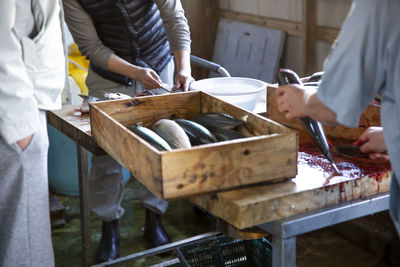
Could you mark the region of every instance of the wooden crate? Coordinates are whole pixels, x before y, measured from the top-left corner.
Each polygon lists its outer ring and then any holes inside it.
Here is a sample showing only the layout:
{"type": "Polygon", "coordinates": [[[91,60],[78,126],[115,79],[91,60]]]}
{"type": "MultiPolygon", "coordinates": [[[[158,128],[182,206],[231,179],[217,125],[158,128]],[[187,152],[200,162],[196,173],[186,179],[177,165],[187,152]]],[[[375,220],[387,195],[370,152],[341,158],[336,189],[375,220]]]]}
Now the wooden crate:
{"type": "MultiPolygon", "coordinates": [[[[357,140],[360,136],[368,127],[373,126],[381,126],[380,113],[380,105],[370,104],[362,113],[360,117],[359,126],[355,128],[348,127],[342,126],[323,126],[325,133],[328,138],[331,137],[342,138],[350,140],[357,140]]],[[[304,130],[304,128],[298,119],[288,120],[285,117],[285,113],[279,112],[276,102],[277,98],[276,90],[278,85],[269,84],[267,87],[267,99],[266,108],[267,112],[265,115],[269,118],[286,126],[298,130],[304,130]]]]}
{"type": "Polygon", "coordinates": [[[158,197],[164,199],[177,199],[202,193],[219,191],[245,185],[268,181],[275,181],[293,177],[297,174],[298,133],[265,117],[254,114],[202,92],[187,92],[173,94],[136,98],[124,100],[96,102],[90,104],[90,112],[92,136],[99,145],[127,169],[145,186],[158,197]],[[159,151],[129,130],[127,127],[141,121],[144,126],[149,127],[159,119],[174,116],[187,119],[204,112],[222,112],[240,118],[248,114],[246,128],[255,136],[193,147],[189,149],[178,149],[171,151],[159,151]]]}

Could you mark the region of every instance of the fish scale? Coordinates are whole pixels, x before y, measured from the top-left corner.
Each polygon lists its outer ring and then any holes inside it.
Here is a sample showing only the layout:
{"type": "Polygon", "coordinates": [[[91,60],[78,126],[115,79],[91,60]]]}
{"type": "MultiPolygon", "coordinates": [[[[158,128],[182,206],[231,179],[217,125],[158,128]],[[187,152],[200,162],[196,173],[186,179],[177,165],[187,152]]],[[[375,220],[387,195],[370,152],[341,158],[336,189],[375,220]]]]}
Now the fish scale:
{"type": "Polygon", "coordinates": [[[189,120],[181,119],[176,119],[175,122],[182,127],[185,132],[188,136],[192,145],[196,145],[207,144],[217,142],[217,140],[213,134],[205,127],[200,124],[197,123],[189,120]]]}
{"type": "Polygon", "coordinates": [[[155,132],[159,135],[173,148],[190,148],[191,146],[189,138],[186,134],[185,132],[175,121],[166,119],[161,119],[155,123],[152,128],[155,132]]]}
{"type": "Polygon", "coordinates": [[[158,134],[151,130],[147,128],[140,125],[135,125],[137,126],[129,126],[128,129],[129,129],[136,134],[155,147],[159,150],[162,151],[171,151],[172,149],[168,143],[161,137],[158,134]]]}

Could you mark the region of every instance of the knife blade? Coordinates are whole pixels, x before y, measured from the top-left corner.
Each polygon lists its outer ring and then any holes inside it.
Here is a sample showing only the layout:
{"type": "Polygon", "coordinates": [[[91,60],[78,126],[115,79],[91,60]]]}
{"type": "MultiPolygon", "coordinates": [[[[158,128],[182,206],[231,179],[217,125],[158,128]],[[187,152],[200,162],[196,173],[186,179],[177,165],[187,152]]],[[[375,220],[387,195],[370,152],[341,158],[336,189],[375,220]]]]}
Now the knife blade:
{"type": "Polygon", "coordinates": [[[334,151],[335,149],[337,153],[345,157],[350,158],[354,158],[359,157],[366,158],[368,157],[368,153],[364,153],[360,151],[360,147],[359,146],[349,145],[340,145],[338,146],[334,146],[334,151]]]}

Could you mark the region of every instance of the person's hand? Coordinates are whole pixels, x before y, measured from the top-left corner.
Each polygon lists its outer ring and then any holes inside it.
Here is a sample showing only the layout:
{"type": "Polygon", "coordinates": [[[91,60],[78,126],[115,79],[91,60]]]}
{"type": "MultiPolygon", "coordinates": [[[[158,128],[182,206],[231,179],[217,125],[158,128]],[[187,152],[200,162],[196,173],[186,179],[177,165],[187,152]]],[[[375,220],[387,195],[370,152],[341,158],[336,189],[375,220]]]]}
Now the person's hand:
{"type": "Polygon", "coordinates": [[[157,73],[153,70],[148,68],[141,68],[139,72],[139,74],[137,80],[142,84],[145,89],[151,89],[160,88],[162,83],[161,79],[160,78],[157,73]]]}
{"type": "Polygon", "coordinates": [[[27,148],[31,141],[33,135],[31,135],[29,136],[24,138],[20,140],[19,140],[16,142],[18,146],[19,146],[22,151],[23,151],[27,148]]]}
{"type": "Polygon", "coordinates": [[[194,82],[194,78],[191,76],[190,72],[178,72],[175,77],[175,84],[173,88],[173,91],[181,89],[183,91],[189,91],[189,87],[192,82],[194,82]]]}
{"type": "Polygon", "coordinates": [[[369,153],[369,157],[372,159],[384,159],[389,160],[389,159],[388,155],[384,153],[387,149],[384,139],[383,132],[383,128],[381,127],[369,127],[360,137],[353,145],[360,146],[360,151],[364,153],[369,153]]]}
{"type": "Polygon", "coordinates": [[[283,86],[279,86],[276,92],[278,96],[277,101],[277,106],[279,111],[286,113],[285,117],[289,120],[296,118],[303,117],[307,116],[304,109],[304,103],[305,89],[297,85],[285,85],[283,86]]]}

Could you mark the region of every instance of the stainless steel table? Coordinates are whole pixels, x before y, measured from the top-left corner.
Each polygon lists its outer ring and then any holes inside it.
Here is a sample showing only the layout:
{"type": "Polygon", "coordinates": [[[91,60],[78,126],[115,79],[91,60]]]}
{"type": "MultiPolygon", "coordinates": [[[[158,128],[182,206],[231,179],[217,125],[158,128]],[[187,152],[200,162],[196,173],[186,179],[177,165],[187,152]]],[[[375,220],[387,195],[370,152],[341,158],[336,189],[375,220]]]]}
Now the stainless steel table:
{"type": "Polygon", "coordinates": [[[272,234],[272,249],[273,257],[272,259],[274,267],[283,266],[296,266],[296,240],[297,236],[303,234],[316,230],[369,215],[387,210],[389,207],[389,192],[366,199],[337,205],[332,207],[320,209],[310,212],[303,213],[298,215],[271,222],[259,225],[260,228],[272,234]]]}

